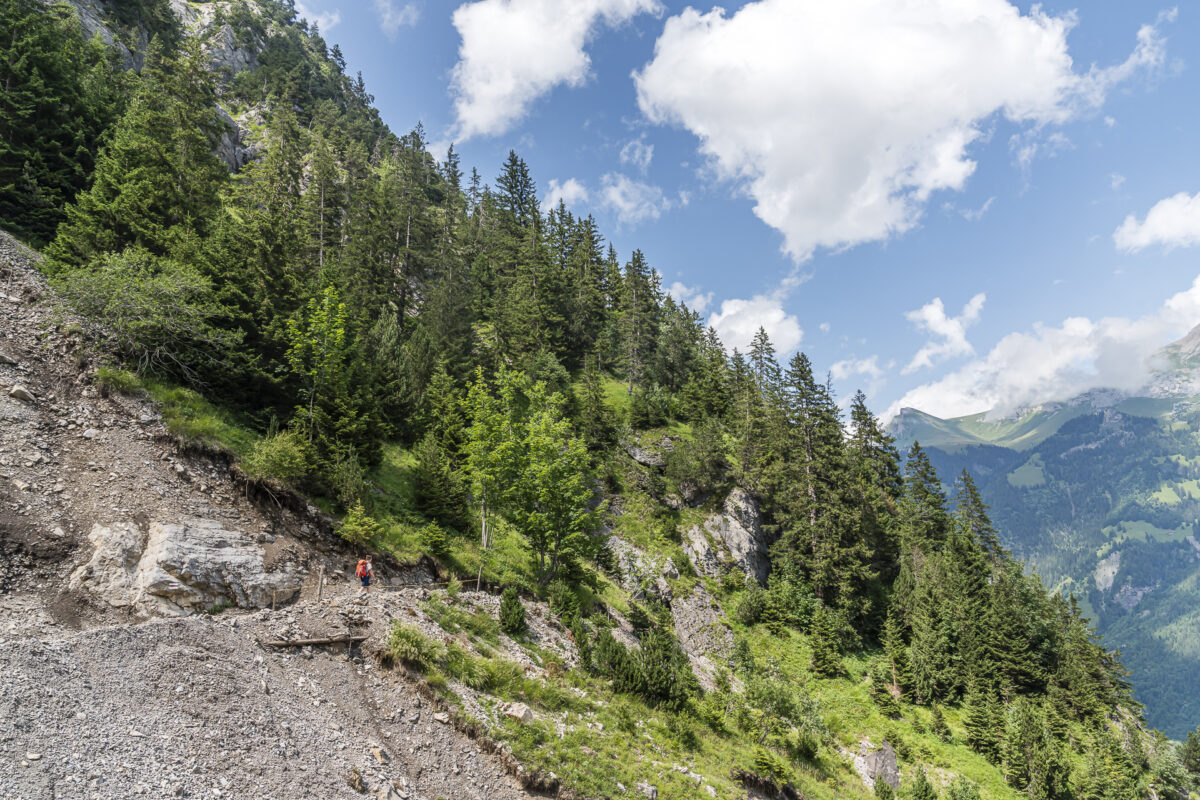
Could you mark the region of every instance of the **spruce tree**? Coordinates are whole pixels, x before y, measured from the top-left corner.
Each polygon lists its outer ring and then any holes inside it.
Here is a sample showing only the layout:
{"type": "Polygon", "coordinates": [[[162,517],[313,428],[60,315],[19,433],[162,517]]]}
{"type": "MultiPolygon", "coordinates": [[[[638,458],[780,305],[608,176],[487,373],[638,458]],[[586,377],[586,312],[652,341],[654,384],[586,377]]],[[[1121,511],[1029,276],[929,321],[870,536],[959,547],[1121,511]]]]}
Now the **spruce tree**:
{"type": "Polygon", "coordinates": [[[811,653],[811,666],[814,672],[825,677],[832,677],[842,673],[842,666],[836,625],[831,612],[822,606],[818,606],[814,613],[810,635],[811,653]]]}

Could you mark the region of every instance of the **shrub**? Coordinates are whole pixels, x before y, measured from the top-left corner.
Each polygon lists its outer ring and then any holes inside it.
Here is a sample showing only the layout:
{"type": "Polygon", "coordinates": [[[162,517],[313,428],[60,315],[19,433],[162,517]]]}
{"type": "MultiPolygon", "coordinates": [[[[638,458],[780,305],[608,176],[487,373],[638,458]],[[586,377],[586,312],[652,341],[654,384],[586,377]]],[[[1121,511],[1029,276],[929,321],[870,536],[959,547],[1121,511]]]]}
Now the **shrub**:
{"type": "Polygon", "coordinates": [[[378,522],[366,512],[361,503],[356,503],[349,511],[343,520],[339,532],[342,537],[359,551],[366,549],[376,536],[380,535],[382,529],[378,522]]]}
{"type": "Polygon", "coordinates": [[[499,615],[501,629],[510,636],[520,635],[526,628],[526,619],[525,610],[520,600],[516,587],[509,586],[502,592],[499,615]]]}
{"type": "Polygon", "coordinates": [[[557,615],[569,628],[571,621],[579,616],[579,600],[572,587],[562,580],[556,580],[549,585],[548,592],[551,611],[557,615]]]}
{"type": "Polygon", "coordinates": [[[791,782],[793,775],[786,763],[772,752],[760,746],[755,752],[754,761],[754,772],[778,785],[785,785],[791,782]]]}
{"type": "Polygon", "coordinates": [[[933,705],[932,716],[930,727],[931,732],[940,740],[944,742],[949,742],[951,738],[951,733],[946,721],[940,705],[933,705]]]}
{"type": "Polygon", "coordinates": [[[436,522],[432,522],[419,529],[418,538],[421,548],[426,552],[439,559],[445,558],[449,552],[449,539],[444,529],[436,522]]]}
{"type": "Polygon", "coordinates": [[[874,795],[877,800],[894,800],[895,796],[895,792],[891,786],[885,781],[880,778],[876,778],[874,782],[874,795]]]}
{"type": "Polygon", "coordinates": [[[755,582],[750,582],[744,595],[736,608],[735,615],[742,624],[749,626],[757,623],[761,618],[766,605],[766,592],[755,582]]]}
{"type": "Polygon", "coordinates": [[[424,634],[416,627],[396,621],[393,625],[386,651],[390,656],[413,668],[423,671],[435,666],[442,656],[442,646],[424,634]]]}
{"type": "Polygon", "coordinates": [[[242,469],[253,480],[271,480],[286,484],[290,484],[304,477],[308,472],[310,467],[308,459],[306,443],[300,435],[291,431],[284,431],[262,438],[255,443],[251,451],[242,462],[242,469]]]}
{"type": "Polygon", "coordinates": [[[346,507],[356,504],[361,505],[361,500],[365,496],[367,483],[366,472],[356,453],[352,449],[348,452],[337,452],[326,472],[326,476],[339,502],[346,507]]]}

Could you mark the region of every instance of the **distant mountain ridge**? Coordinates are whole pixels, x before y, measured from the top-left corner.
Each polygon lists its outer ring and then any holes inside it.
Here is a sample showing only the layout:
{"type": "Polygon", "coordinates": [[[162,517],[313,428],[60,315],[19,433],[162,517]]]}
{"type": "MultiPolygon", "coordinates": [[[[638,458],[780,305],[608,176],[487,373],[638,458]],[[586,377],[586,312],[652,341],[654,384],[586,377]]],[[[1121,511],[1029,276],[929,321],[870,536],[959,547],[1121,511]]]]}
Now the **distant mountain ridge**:
{"type": "Polygon", "coordinates": [[[904,451],[919,441],[945,481],[967,468],[975,477],[1004,542],[1043,576],[1049,586],[1078,597],[1110,647],[1120,647],[1150,723],[1177,738],[1200,723],[1200,330],[1199,326],[1155,355],[1152,370],[1144,385],[1133,392],[1097,388],[1066,400],[1044,403],[1005,414],[981,413],[947,420],[907,407],[891,421],[889,431],[904,451]]]}

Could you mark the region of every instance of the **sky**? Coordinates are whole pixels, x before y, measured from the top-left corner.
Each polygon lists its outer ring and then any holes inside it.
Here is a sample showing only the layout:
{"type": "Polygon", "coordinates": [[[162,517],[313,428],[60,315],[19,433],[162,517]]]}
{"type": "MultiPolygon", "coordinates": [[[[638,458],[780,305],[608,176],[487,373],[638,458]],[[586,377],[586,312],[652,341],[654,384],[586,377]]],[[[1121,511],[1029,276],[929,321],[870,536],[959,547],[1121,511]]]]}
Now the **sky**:
{"type": "Polygon", "coordinates": [[[987,411],[1000,414],[1103,386],[1134,390],[1146,380],[1153,353],[1200,323],[1200,68],[1200,4],[1101,0],[1030,3],[993,0],[765,0],[694,6],[665,0],[303,0],[296,8],[344,51],[349,73],[361,72],[386,123],[400,134],[421,122],[437,156],[452,142],[465,164],[492,182],[510,149],[527,161],[546,206],[561,199],[577,214],[592,214],[624,260],[638,247],[662,276],[663,288],[701,314],[729,347],[744,348],[760,325],[768,331],[782,361],[800,349],[828,375],[843,402],[861,388],[881,416],[909,406],[943,417],[987,411]]]}

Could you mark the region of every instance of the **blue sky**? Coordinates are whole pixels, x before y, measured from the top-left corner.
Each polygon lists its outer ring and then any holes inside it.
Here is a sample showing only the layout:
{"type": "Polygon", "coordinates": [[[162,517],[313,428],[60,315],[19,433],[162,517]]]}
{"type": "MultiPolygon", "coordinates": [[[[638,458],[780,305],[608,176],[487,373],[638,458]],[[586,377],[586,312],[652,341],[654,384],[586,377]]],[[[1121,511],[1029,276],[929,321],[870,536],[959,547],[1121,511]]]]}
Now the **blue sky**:
{"type": "Polygon", "coordinates": [[[453,140],[465,164],[491,182],[510,148],[527,160],[542,195],[562,196],[577,213],[593,213],[623,258],[640,247],[674,293],[702,312],[730,346],[741,346],[761,323],[782,350],[804,349],[845,398],[862,387],[880,414],[909,405],[943,416],[1063,399],[1097,385],[1133,389],[1146,379],[1149,354],[1200,322],[1200,148],[1196,148],[1200,87],[1190,54],[1200,51],[1200,6],[1118,2],[1011,4],[1005,0],[779,0],[694,6],[663,0],[359,0],[307,0],[296,5],[344,50],[350,73],[360,70],[387,123],[399,133],[420,122],[440,149],[453,140]]]}

